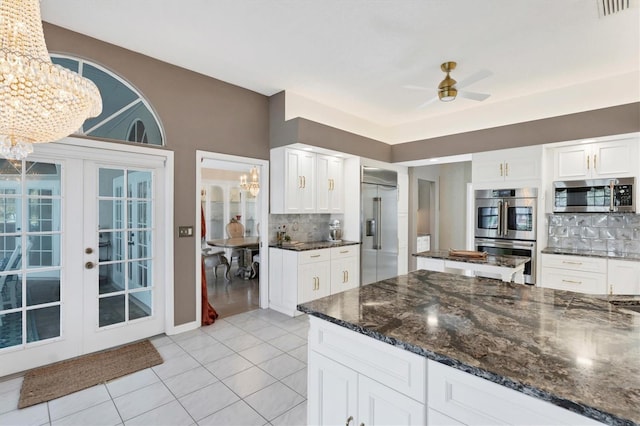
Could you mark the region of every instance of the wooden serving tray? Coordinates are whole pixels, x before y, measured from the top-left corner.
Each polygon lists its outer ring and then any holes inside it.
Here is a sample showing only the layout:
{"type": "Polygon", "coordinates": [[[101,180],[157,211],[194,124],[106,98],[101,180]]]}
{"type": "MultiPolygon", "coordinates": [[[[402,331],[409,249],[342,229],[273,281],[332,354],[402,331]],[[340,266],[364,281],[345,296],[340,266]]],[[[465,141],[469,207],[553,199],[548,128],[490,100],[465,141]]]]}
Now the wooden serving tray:
{"type": "Polygon", "coordinates": [[[483,259],[487,257],[487,252],[474,251],[466,250],[460,250],[450,249],[449,251],[449,255],[452,256],[470,258],[476,258],[483,259]]]}

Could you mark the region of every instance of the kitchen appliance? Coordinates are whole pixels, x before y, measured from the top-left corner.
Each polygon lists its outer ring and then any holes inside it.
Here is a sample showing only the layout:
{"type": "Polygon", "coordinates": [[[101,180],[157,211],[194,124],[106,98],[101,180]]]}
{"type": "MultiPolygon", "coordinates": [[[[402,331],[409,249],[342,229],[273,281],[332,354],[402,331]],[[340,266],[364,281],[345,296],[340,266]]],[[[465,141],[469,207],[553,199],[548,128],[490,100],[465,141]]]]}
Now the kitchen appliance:
{"type": "Polygon", "coordinates": [[[475,237],[486,238],[529,240],[536,240],[537,188],[523,188],[521,189],[475,190],[475,237]]]}
{"type": "Polygon", "coordinates": [[[342,238],[342,230],[340,221],[337,219],[330,221],[329,228],[329,241],[334,242],[340,242],[342,238]]]}
{"type": "MultiPolygon", "coordinates": [[[[512,240],[481,238],[475,238],[475,250],[486,252],[493,255],[509,255],[530,257],[532,259],[525,264],[524,275],[524,281],[528,284],[535,284],[536,278],[536,241],[530,241],[512,240]]],[[[477,275],[481,275],[479,272],[477,275]]]]}
{"type": "Polygon", "coordinates": [[[398,235],[397,212],[398,195],[397,190],[397,172],[364,166],[361,172],[361,279],[362,285],[397,276],[398,268],[398,235]]]}
{"type": "Polygon", "coordinates": [[[553,212],[628,212],[635,213],[635,198],[634,194],[635,184],[635,178],[606,179],[569,181],[554,181],[554,203],[553,212]]]}
{"type": "Polygon", "coordinates": [[[536,227],[537,207],[537,188],[522,188],[518,189],[475,190],[475,250],[482,251],[496,255],[513,255],[531,257],[530,261],[525,264],[524,279],[526,284],[535,284],[536,258],[536,247],[537,231],[536,227]]]}

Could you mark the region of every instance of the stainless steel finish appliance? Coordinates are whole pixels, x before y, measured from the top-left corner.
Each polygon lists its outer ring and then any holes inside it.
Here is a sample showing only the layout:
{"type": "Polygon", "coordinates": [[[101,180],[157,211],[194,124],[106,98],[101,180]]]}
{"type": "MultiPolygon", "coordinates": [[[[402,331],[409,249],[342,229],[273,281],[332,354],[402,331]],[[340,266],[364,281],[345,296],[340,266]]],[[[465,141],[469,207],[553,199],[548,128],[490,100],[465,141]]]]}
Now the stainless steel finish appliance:
{"type": "Polygon", "coordinates": [[[329,241],[336,242],[337,242],[341,241],[342,237],[342,230],[340,221],[337,219],[330,221],[329,228],[329,241]]]}
{"type": "Polygon", "coordinates": [[[536,240],[537,192],[536,188],[518,189],[480,190],[475,190],[475,237],[526,240],[536,240]]]}
{"type": "Polygon", "coordinates": [[[476,250],[498,255],[514,255],[530,257],[531,259],[525,266],[524,274],[525,284],[535,284],[536,266],[536,247],[537,231],[536,227],[537,209],[537,188],[521,188],[519,189],[475,190],[475,246],[476,250]]]}
{"type": "Polygon", "coordinates": [[[628,212],[635,213],[635,178],[606,179],[571,181],[554,181],[554,212],[628,212]]]}
{"type": "Polygon", "coordinates": [[[398,245],[397,204],[397,172],[367,167],[363,167],[361,177],[361,279],[362,285],[397,276],[398,245]]]}
{"type": "Polygon", "coordinates": [[[496,255],[511,255],[531,257],[531,260],[525,264],[524,275],[525,284],[535,284],[536,280],[536,241],[530,241],[511,240],[495,239],[475,238],[475,250],[482,251],[496,255]]]}

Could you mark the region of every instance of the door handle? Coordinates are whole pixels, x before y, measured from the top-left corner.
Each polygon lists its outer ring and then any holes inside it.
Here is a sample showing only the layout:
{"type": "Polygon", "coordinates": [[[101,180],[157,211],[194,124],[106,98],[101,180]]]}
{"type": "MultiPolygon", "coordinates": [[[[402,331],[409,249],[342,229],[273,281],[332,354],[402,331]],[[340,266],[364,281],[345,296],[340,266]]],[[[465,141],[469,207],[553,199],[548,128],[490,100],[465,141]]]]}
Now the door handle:
{"type": "Polygon", "coordinates": [[[95,265],[93,262],[86,262],[85,264],[85,268],[88,269],[93,269],[95,265]]]}
{"type": "Polygon", "coordinates": [[[87,254],[91,254],[93,253],[93,249],[91,247],[87,247],[85,250],[86,255],[87,254]]]}
{"type": "Polygon", "coordinates": [[[349,416],[346,421],[345,426],[349,426],[349,425],[353,420],[353,416],[349,416]]]}

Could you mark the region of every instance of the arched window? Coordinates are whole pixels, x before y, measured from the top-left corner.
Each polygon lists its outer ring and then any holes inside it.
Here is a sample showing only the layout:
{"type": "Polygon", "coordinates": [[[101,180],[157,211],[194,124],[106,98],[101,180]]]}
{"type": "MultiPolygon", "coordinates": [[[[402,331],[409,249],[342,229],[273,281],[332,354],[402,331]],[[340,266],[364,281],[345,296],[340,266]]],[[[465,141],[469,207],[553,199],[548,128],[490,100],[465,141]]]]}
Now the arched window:
{"type": "Polygon", "coordinates": [[[98,88],[102,97],[103,109],[101,114],[97,117],[87,119],[76,134],[132,142],[164,146],[164,138],[161,124],[148,101],[129,83],[121,77],[101,66],[86,60],[57,54],[51,54],[52,62],[78,73],[94,82],[98,88]]]}
{"type": "Polygon", "coordinates": [[[143,120],[137,119],[131,124],[127,139],[128,141],[142,143],[148,143],[148,140],[145,126],[143,120]]]}

